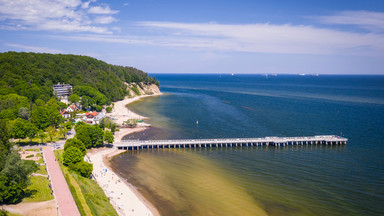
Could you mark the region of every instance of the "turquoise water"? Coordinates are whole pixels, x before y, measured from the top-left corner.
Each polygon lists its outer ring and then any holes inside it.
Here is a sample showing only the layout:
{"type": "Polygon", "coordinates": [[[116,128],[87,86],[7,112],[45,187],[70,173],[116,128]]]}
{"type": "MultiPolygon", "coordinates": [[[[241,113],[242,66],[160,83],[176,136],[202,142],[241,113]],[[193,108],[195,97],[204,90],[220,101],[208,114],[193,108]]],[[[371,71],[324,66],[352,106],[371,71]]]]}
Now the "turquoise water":
{"type": "Polygon", "coordinates": [[[155,75],[160,80],[163,96],[145,99],[130,106],[134,111],[152,118],[148,121],[153,125],[152,129],[126,137],[134,139],[209,138],[234,137],[306,136],[332,134],[345,136],[349,139],[348,146],[259,147],[220,149],[150,150],[126,153],[115,158],[112,162],[116,170],[130,181],[165,215],[197,215],[201,214],[214,215],[384,215],[384,209],[384,83],[384,76],[321,76],[317,77],[288,75],[267,78],[259,75],[155,75]],[[239,209],[249,209],[249,211],[239,213],[239,209]],[[223,210],[224,202],[228,208],[223,210]]]}

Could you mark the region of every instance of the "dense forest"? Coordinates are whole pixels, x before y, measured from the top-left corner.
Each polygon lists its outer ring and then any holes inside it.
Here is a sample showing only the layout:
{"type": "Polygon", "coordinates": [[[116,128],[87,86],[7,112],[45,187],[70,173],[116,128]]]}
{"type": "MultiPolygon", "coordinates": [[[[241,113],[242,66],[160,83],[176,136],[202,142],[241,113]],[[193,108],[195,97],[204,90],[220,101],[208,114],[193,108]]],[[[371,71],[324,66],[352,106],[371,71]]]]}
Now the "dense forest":
{"type": "Polygon", "coordinates": [[[59,83],[71,84],[77,90],[82,89],[86,86],[95,90],[105,95],[107,104],[113,101],[117,101],[123,99],[127,92],[124,82],[149,83],[159,85],[159,83],[154,77],[150,77],[147,73],[132,67],[127,67],[111,65],[97,59],[85,56],[56,54],[26,53],[9,52],[5,53],[0,53],[0,95],[7,95],[13,93],[18,95],[27,97],[30,102],[35,102],[38,98],[46,102],[53,96],[52,85],[59,83]]]}
{"type": "MultiPolygon", "coordinates": [[[[85,107],[97,108],[101,109],[103,105],[108,105],[112,102],[123,99],[128,93],[126,82],[130,83],[134,82],[141,86],[141,83],[159,85],[158,80],[135,68],[111,65],[93,58],[84,56],[9,52],[0,54],[0,190],[0,200],[4,203],[14,203],[20,201],[24,195],[26,188],[29,184],[29,175],[38,169],[33,161],[21,160],[19,154],[13,149],[13,145],[17,139],[20,144],[22,139],[29,138],[31,143],[32,138],[44,139],[48,137],[51,141],[57,130],[64,133],[70,129],[71,121],[65,122],[59,111],[68,105],[58,101],[53,94],[53,85],[59,83],[71,84],[73,93],[69,98],[70,101],[80,102],[85,107]],[[15,140],[10,142],[11,138],[15,140]]],[[[114,142],[112,132],[104,130],[105,124],[91,126],[79,124],[76,139],[68,142],[74,142],[66,145],[70,146],[65,158],[73,159],[75,154],[82,159],[84,153],[73,147],[80,143],[86,148],[101,146],[105,140],[108,143],[114,142]]],[[[71,169],[87,177],[92,170],[90,165],[80,159],[80,161],[67,161],[66,165],[71,165],[71,169]]]]}

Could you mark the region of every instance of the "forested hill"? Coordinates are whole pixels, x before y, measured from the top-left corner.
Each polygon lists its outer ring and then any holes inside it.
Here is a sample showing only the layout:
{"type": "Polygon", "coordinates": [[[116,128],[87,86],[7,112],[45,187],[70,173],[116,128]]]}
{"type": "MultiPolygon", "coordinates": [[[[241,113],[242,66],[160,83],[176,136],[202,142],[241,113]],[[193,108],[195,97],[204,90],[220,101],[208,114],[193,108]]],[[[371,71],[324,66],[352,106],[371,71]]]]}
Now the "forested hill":
{"type": "Polygon", "coordinates": [[[127,94],[127,90],[124,82],[146,83],[159,85],[159,83],[155,78],[150,76],[142,71],[135,68],[111,65],[97,59],[85,56],[56,54],[26,53],[9,52],[5,53],[0,53],[0,95],[16,94],[27,97],[30,102],[35,102],[38,98],[46,102],[53,96],[52,85],[59,83],[71,84],[75,90],[86,86],[90,87],[105,95],[108,102],[122,100],[127,94]]]}

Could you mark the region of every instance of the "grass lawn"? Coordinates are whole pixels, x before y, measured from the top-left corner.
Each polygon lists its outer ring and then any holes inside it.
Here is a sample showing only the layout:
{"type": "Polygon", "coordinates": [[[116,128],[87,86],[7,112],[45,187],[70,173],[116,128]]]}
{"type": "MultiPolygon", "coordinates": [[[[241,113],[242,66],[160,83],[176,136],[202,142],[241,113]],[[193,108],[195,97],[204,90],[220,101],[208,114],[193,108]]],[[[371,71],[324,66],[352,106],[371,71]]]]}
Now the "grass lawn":
{"type": "Polygon", "coordinates": [[[36,162],[39,164],[45,163],[44,162],[43,158],[39,158],[36,162]]]}
{"type": "Polygon", "coordinates": [[[40,165],[39,168],[40,169],[36,171],[37,174],[46,175],[48,175],[46,168],[46,165],[40,165]]]}
{"type": "Polygon", "coordinates": [[[38,202],[50,200],[54,198],[51,194],[51,189],[47,186],[49,185],[49,181],[46,177],[40,176],[31,176],[31,185],[29,185],[25,191],[30,194],[30,196],[23,199],[22,202],[38,202]]]}
{"type": "MultiPolygon", "coordinates": [[[[66,179],[73,195],[80,212],[83,215],[114,215],[118,215],[101,188],[95,181],[81,176],[71,171],[66,167],[60,163],[60,167],[63,172],[66,179]]],[[[63,161],[62,154],[64,149],[60,149],[55,151],[55,155],[58,161],[63,161]]]]}

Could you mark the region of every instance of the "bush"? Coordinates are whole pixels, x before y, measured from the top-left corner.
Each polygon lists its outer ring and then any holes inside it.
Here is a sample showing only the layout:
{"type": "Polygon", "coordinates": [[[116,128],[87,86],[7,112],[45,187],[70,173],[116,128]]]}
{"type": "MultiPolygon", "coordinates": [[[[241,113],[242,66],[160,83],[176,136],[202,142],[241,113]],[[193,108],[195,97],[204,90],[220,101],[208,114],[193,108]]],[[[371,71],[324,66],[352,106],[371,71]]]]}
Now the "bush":
{"type": "Polygon", "coordinates": [[[131,89],[136,95],[140,95],[140,92],[137,85],[135,84],[133,84],[131,88],[131,89]]]}
{"type": "Polygon", "coordinates": [[[73,146],[70,146],[64,151],[63,155],[63,159],[64,163],[68,166],[70,166],[77,163],[81,161],[83,161],[83,155],[81,151],[77,148],[73,146]]]}
{"type": "Polygon", "coordinates": [[[8,211],[1,209],[0,212],[0,216],[8,216],[8,214],[9,216],[8,211]]]}
{"type": "Polygon", "coordinates": [[[34,157],[34,154],[33,154],[26,156],[26,158],[30,158],[34,157]]]}
{"type": "Polygon", "coordinates": [[[96,110],[97,112],[101,112],[103,108],[102,106],[98,105],[93,105],[92,108],[92,110],[96,110]]]}
{"type": "Polygon", "coordinates": [[[39,165],[38,164],[37,165],[35,161],[31,160],[25,160],[24,162],[26,167],[28,167],[29,171],[30,169],[32,173],[37,171],[39,169],[39,165]]]}
{"type": "Polygon", "coordinates": [[[107,107],[106,110],[107,113],[111,113],[112,111],[112,107],[107,107]]]}
{"type": "Polygon", "coordinates": [[[71,139],[67,139],[64,146],[64,151],[68,149],[68,148],[72,146],[77,148],[82,152],[83,156],[86,154],[86,150],[85,146],[83,142],[75,138],[69,138],[71,139]]]}
{"type": "Polygon", "coordinates": [[[81,161],[77,163],[70,166],[70,169],[78,173],[82,176],[88,178],[89,178],[92,173],[93,169],[93,165],[90,163],[83,161],[81,161]]]}

